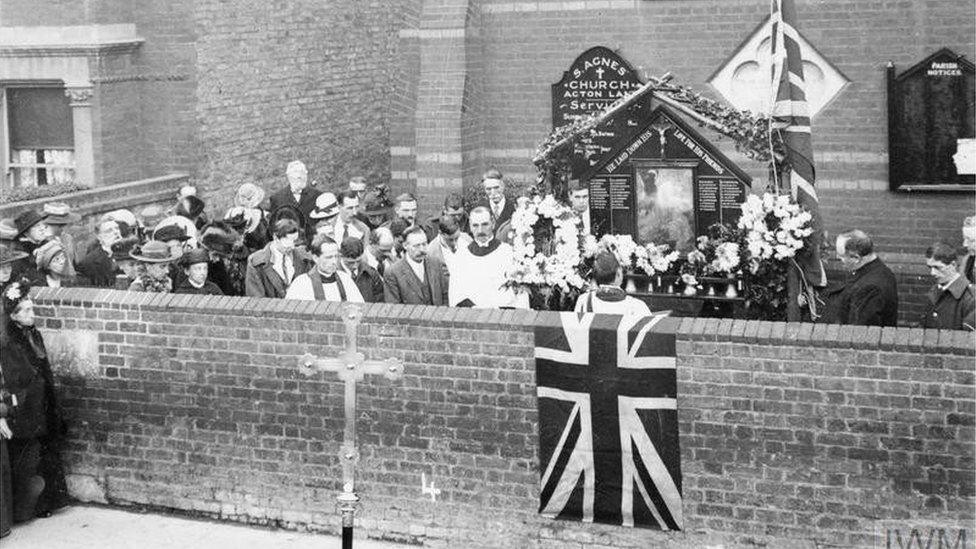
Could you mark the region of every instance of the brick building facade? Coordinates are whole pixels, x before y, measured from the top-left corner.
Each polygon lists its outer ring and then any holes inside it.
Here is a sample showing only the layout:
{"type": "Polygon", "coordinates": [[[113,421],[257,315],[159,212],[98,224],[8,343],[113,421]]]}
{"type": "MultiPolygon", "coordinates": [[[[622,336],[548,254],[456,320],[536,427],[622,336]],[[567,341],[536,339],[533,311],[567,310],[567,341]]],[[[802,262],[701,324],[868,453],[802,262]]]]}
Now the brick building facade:
{"type": "MultiPolygon", "coordinates": [[[[150,3],[115,0],[1,0],[0,5],[0,82],[61,79],[69,87],[79,87],[75,134],[84,133],[84,117],[90,118],[87,145],[91,152],[91,182],[99,186],[186,172],[203,189],[214,209],[226,207],[234,186],[249,180],[271,188],[280,184],[285,163],[299,157],[309,165],[311,179],[326,189],[342,185],[350,175],[365,174],[372,183],[391,181],[394,191],[415,190],[421,201],[421,216],[434,212],[447,193],[476,186],[483,169],[496,165],[513,181],[529,182],[536,176],[529,158],[550,129],[550,87],[579,54],[598,44],[612,48],[647,77],[666,73],[714,98],[720,95],[708,82],[769,15],[767,0],[586,0],[570,1],[424,0],[267,3],[249,0],[150,3]]],[[[918,314],[927,280],[921,253],[932,240],[943,237],[959,245],[961,220],[975,211],[972,193],[896,192],[888,190],[885,68],[890,61],[902,71],[942,47],[976,59],[976,12],[971,1],[797,1],[801,34],[847,82],[814,120],[814,147],[825,222],[832,233],[857,226],[874,236],[883,257],[899,275],[904,304],[902,318],[907,324],[918,314]]],[[[766,179],[765,167],[736,153],[729,141],[707,133],[761,187],[766,179]]]]}
{"type": "MultiPolygon", "coordinates": [[[[425,3],[417,27],[400,31],[400,67],[405,78],[398,79],[391,124],[391,173],[395,185],[415,189],[433,206],[448,192],[476,185],[484,168],[497,165],[511,180],[531,181],[536,177],[530,158],[551,128],[550,84],[558,81],[576,57],[595,45],[610,47],[648,77],[671,73],[676,80],[716,99],[722,97],[707,83],[768,16],[769,3],[764,0],[685,0],[535,1],[449,0],[425,3]]],[[[800,33],[848,82],[814,119],[813,138],[819,190],[827,229],[832,233],[859,227],[873,236],[881,254],[899,275],[903,322],[910,323],[920,311],[922,294],[929,284],[923,256],[926,246],[939,238],[961,245],[959,229],[964,217],[976,213],[972,193],[895,192],[889,190],[885,67],[890,62],[903,71],[944,46],[970,59],[976,58],[976,9],[971,2],[957,0],[944,2],[882,1],[836,2],[797,0],[800,33]]],[[[729,140],[704,132],[754,179],[754,189],[761,190],[767,179],[765,166],[736,153],[729,140]]]]}

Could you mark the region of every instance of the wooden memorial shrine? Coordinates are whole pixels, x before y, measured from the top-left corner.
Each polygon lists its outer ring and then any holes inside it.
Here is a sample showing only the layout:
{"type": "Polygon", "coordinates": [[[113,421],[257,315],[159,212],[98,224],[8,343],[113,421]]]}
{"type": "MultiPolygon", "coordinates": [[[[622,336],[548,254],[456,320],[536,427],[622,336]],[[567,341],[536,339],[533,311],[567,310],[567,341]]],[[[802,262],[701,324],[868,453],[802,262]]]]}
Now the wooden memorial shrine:
{"type": "Polygon", "coordinates": [[[889,63],[887,71],[889,152],[889,180],[891,190],[908,191],[976,191],[976,133],[973,128],[976,118],[973,63],[947,49],[942,49],[897,76],[893,63],[889,63]]]}
{"type": "MultiPolygon", "coordinates": [[[[571,177],[589,188],[591,231],[598,238],[605,234],[631,235],[638,243],[668,244],[683,253],[694,250],[697,236],[707,235],[714,223],[736,225],[752,179],[651,91],[633,99],[628,105],[598,125],[589,137],[582,137],[576,142],[570,159],[571,177]]],[[[596,47],[581,55],[553,88],[553,126],[574,122],[577,117],[601,111],[642,84],[625,60],[606,48],[596,47]],[[573,94],[583,90],[599,92],[583,96],[573,94]]],[[[697,305],[676,306],[672,299],[687,299],[668,292],[669,281],[630,273],[627,285],[628,292],[652,302],[652,308],[672,308],[688,314],[700,314],[703,302],[739,302],[738,298],[719,296],[694,296],[697,305]]]]}

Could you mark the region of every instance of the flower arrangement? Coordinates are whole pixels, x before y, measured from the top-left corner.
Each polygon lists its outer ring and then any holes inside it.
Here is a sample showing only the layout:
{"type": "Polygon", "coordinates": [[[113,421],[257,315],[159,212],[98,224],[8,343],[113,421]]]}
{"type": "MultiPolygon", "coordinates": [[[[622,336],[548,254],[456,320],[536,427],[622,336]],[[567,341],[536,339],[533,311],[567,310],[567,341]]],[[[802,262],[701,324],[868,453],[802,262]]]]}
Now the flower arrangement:
{"type": "Polygon", "coordinates": [[[744,242],[747,250],[749,271],[755,275],[763,261],[783,261],[793,258],[804,246],[807,238],[813,233],[811,214],[794,202],[787,196],[767,193],[762,196],[750,195],[742,205],[742,214],[737,227],[744,232],[744,242]]]}
{"type": "Polygon", "coordinates": [[[571,208],[559,202],[551,194],[544,197],[536,196],[523,208],[515,211],[512,216],[513,241],[513,262],[506,275],[508,281],[506,285],[520,291],[529,291],[533,289],[558,288],[564,295],[584,290],[587,285],[582,272],[583,256],[581,251],[586,243],[579,230],[579,220],[571,208]]]}
{"type": "Polygon", "coordinates": [[[651,276],[668,272],[680,257],[680,253],[671,249],[667,244],[657,245],[651,243],[644,245],[637,244],[630,235],[608,235],[603,236],[598,243],[598,249],[605,249],[614,253],[619,263],[625,268],[651,276]]]}

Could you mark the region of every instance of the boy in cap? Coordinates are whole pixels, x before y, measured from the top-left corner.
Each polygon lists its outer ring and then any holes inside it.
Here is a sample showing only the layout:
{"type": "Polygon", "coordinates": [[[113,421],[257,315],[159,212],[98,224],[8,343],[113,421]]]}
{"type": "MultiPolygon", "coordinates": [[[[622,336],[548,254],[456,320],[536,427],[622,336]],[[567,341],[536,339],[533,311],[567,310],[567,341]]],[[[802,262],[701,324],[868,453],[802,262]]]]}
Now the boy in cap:
{"type": "Polygon", "coordinates": [[[216,284],[207,280],[209,268],[209,253],[202,249],[193,249],[183,255],[179,262],[182,266],[185,276],[184,281],[177,288],[174,293],[183,294],[214,295],[225,295],[216,284]]]}

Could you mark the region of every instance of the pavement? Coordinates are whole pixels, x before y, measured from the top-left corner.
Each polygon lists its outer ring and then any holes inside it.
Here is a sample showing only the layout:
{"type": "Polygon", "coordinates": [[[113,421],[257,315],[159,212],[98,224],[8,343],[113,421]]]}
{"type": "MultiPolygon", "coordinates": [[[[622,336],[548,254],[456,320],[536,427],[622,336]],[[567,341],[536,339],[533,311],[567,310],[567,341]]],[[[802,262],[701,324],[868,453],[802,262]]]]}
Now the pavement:
{"type": "MultiPolygon", "coordinates": [[[[211,549],[229,548],[234,549],[329,549],[342,547],[339,537],[255,527],[209,520],[189,519],[171,515],[135,512],[105,507],[77,505],[59,511],[51,517],[14,526],[10,535],[0,540],[1,549],[183,549],[188,548],[211,549]]],[[[357,538],[354,542],[355,549],[403,549],[407,546],[357,538]]]]}

